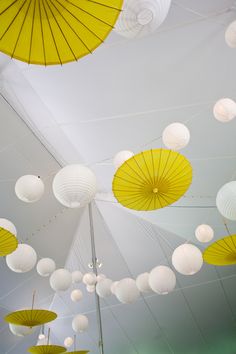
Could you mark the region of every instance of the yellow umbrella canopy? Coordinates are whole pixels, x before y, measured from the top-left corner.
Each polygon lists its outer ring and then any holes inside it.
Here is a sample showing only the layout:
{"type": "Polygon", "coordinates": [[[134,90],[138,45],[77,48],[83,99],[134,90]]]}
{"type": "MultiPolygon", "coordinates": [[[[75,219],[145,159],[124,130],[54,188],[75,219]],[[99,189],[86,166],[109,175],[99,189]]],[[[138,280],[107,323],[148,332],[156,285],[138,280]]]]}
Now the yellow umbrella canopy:
{"type": "Polygon", "coordinates": [[[209,246],[207,247],[203,253],[203,258],[205,262],[214,265],[218,266],[231,265],[236,264],[236,234],[228,236],[227,236],[213,243],[209,246]]]}
{"type": "Polygon", "coordinates": [[[0,227],[0,257],[5,256],[12,253],[14,251],[15,251],[18,245],[18,241],[16,237],[12,233],[5,229],[0,227]]]}
{"type": "Polygon", "coordinates": [[[28,353],[29,352],[33,354],[57,354],[64,353],[66,352],[66,348],[61,346],[53,345],[40,345],[36,346],[33,346],[28,349],[28,353]]]}
{"type": "Polygon", "coordinates": [[[128,208],[136,210],[146,210],[144,211],[159,209],[167,206],[177,201],[188,189],[192,180],[192,168],[190,163],[184,156],[177,152],[165,149],[156,149],[142,152],[130,158],[121,165],[115,174],[113,181],[113,192],[119,203],[128,208]]]}
{"type": "Polygon", "coordinates": [[[123,0],[0,0],[0,51],[12,57],[28,63],[43,65],[52,65],[61,64],[77,60],[82,57],[92,52],[102,43],[113,28],[116,21],[121,10],[123,0]]]}
{"type": "Polygon", "coordinates": [[[27,310],[22,310],[14,312],[11,313],[6,316],[5,317],[5,321],[12,324],[16,325],[20,325],[30,327],[39,326],[52,321],[56,319],[57,318],[57,314],[51,311],[38,309],[31,309],[27,310]]]}

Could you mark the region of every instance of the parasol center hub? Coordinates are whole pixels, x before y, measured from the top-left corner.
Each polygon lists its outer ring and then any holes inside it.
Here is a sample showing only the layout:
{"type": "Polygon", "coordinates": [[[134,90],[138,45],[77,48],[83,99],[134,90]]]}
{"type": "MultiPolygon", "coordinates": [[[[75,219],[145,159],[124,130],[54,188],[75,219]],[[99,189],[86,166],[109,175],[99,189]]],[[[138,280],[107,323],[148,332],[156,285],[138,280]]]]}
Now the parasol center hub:
{"type": "Polygon", "coordinates": [[[151,21],[152,23],[153,18],[153,14],[152,10],[148,9],[140,9],[142,10],[138,13],[137,18],[138,23],[143,26],[148,25],[151,21]]]}
{"type": "Polygon", "coordinates": [[[160,191],[159,190],[156,186],[154,189],[153,187],[153,193],[156,194],[160,191]]]}

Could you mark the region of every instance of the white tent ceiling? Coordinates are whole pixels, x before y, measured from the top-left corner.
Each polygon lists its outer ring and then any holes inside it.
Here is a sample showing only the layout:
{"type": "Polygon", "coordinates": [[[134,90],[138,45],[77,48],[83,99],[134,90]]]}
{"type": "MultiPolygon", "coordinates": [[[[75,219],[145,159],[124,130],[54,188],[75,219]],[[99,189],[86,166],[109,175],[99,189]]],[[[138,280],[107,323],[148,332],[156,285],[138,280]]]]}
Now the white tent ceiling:
{"type": "MultiPolygon", "coordinates": [[[[236,158],[235,121],[224,125],[213,119],[212,106],[217,99],[223,97],[235,98],[236,93],[234,73],[235,61],[235,51],[227,47],[224,40],[225,27],[235,18],[235,1],[225,0],[174,0],[167,19],[158,32],[142,39],[127,40],[112,33],[107,42],[92,55],[62,67],[47,68],[30,66],[2,57],[0,84],[2,94],[8,101],[1,100],[1,147],[1,179],[9,181],[0,184],[2,216],[8,217],[16,224],[20,234],[29,236],[29,243],[35,247],[40,255],[53,257],[61,267],[65,263],[69,270],[80,268],[85,272],[91,259],[89,239],[88,211],[65,211],[53,198],[50,186],[52,178],[60,163],[83,162],[93,169],[99,179],[99,191],[94,209],[94,222],[98,257],[103,263],[102,272],[114,280],[148,271],[158,264],[168,264],[173,249],[187,239],[202,247],[195,239],[194,230],[199,223],[209,223],[214,227],[216,239],[226,234],[223,222],[215,207],[215,196],[220,186],[236,176],[236,158]],[[191,161],[194,171],[193,183],[186,196],[172,207],[152,212],[133,212],[118,206],[111,194],[111,183],[114,170],[111,159],[118,150],[128,149],[138,152],[143,149],[162,146],[160,136],[164,128],[169,122],[184,121],[191,131],[191,143],[182,151],[191,161]],[[34,206],[25,206],[15,198],[13,188],[15,179],[26,172],[48,176],[46,197],[34,206]],[[21,118],[9,107],[8,102],[14,107],[21,118]],[[60,240],[60,246],[55,248],[56,240],[60,240]],[[24,125],[23,119],[31,130],[24,125]],[[56,220],[50,223],[56,214],[56,220]]],[[[178,276],[177,290],[167,296],[150,295],[129,306],[120,305],[113,297],[102,302],[102,315],[104,331],[105,353],[117,354],[122,351],[129,354],[175,353],[179,354],[216,353],[233,354],[236,350],[235,334],[236,292],[234,267],[215,268],[205,265],[200,273],[192,277],[178,276]]],[[[82,302],[77,306],[71,303],[68,292],[54,296],[47,281],[38,277],[35,271],[24,276],[15,275],[8,270],[3,259],[0,276],[4,281],[4,286],[1,290],[0,303],[2,315],[9,310],[26,306],[35,287],[39,291],[38,300],[58,312],[60,318],[51,326],[55,341],[62,344],[65,337],[73,334],[71,323],[74,313],[86,313],[90,321],[90,330],[79,338],[82,347],[91,349],[92,353],[97,354],[97,331],[94,296],[86,293],[82,302]]],[[[7,326],[2,324],[0,331],[0,353],[23,354],[36,340],[35,336],[18,341],[7,331],[7,326]]],[[[230,230],[234,232],[234,223],[229,223],[230,230]]]]}

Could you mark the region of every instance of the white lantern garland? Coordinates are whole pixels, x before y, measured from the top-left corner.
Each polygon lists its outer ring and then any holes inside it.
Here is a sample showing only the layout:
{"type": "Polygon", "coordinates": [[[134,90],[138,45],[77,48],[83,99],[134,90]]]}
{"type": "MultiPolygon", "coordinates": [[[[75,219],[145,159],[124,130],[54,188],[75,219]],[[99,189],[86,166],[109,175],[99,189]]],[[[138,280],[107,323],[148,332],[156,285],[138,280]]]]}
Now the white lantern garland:
{"type": "Polygon", "coordinates": [[[92,293],[94,293],[96,289],[96,286],[94,285],[87,285],[86,288],[87,292],[92,293]]]}
{"type": "Polygon", "coordinates": [[[106,275],[104,274],[98,274],[97,277],[97,282],[101,281],[102,280],[106,279],[106,275]]]}
{"type": "Polygon", "coordinates": [[[216,205],[218,209],[219,212],[226,218],[230,220],[236,220],[236,181],[232,181],[222,186],[220,190],[218,191],[216,199],[216,205]]]}
{"type": "Polygon", "coordinates": [[[114,165],[117,170],[123,163],[135,155],[134,154],[132,151],[124,150],[119,152],[115,155],[113,162],[114,165]]]}
{"type": "Polygon", "coordinates": [[[162,135],[162,139],[165,146],[170,149],[175,150],[179,150],[187,146],[190,140],[190,133],[188,129],[184,124],[176,122],[169,125],[165,128],[162,135]]]}
{"type": "Polygon", "coordinates": [[[136,280],[136,284],[140,292],[145,293],[151,292],[152,290],[149,284],[149,273],[145,272],[147,273],[143,273],[138,276],[136,280]]]}
{"type": "Polygon", "coordinates": [[[66,338],[65,338],[64,342],[64,346],[67,348],[71,347],[73,345],[74,341],[72,337],[68,337],[66,338]]]}
{"type": "Polygon", "coordinates": [[[48,276],[55,271],[56,267],[55,261],[50,258],[43,258],[37,263],[37,267],[36,268],[39,275],[43,277],[47,277],[48,276]]]}
{"type": "Polygon", "coordinates": [[[72,301],[74,302],[78,302],[83,298],[83,294],[81,290],[79,289],[75,289],[72,291],[70,296],[72,301]]]}
{"type": "Polygon", "coordinates": [[[111,295],[111,290],[112,280],[107,278],[106,278],[97,283],[96,287],[96,291],[99,296],[103,298],[104,298],[111,295]]]}
{"type": "Polygon", "coordinates": [[[198,240],[199,241],[204,243],[209,242],[213,239],[214,235],[214,231],[213,231],[212,227],[206,224],[202,224],[198,226],[195,231],[195,235],[198,240]]]}
{"type": "Polygon", "coordinates": [[[39,200],[40,200],[44,193],[44,184],[40,177],[32,175],[26,175],[21,177],[17,180],[17,181],[15,185],[15,192],[18,198],[22,201],[28,203],[33,203],[39,200]]]}
{"type": "Polygon", "coordinates": [[[175,274],[172,270],[172,269],[166,266],[157,266],[150,272],[149,279],[149,284],[152,290],[157,293],[161,295],[164,295],[169,293],[172,292],[175,287],[176,283],[176,278],[175,274]]]}
{"type": "Polygon", "coordinates": [[[64,269],[57,269],[51,274],[50,279],[50,284],[51,288],[55,291],[65,291],[69,289],[72,283],[72,276],[70,272],[68,270],[64,269]]]}
{"type": "Polygon", "coordinates": [[[116,289],[116,287],[119,282],[120,281],[116,281],[112,283],[110,289],[112,294],[115,295],[116,289]]]}
{"type": "Polygon", "coordinates": [[[35,251],[30,245],[26,244],[19,244],[16,250],[12,253],[6,256],[6,262],[8,267],[13,271],[19,273],[24,273],[29,271],[33,269],[37,261],[37,255],[35,251]]]}
{"type": "Polygon", "coordinates": [[[72,327],[75,332],[80,333],[84,332],[88,329],[89,323],[88,318],[86,316],[82,315],[79,314],[74,317],[72,323],[72,327]]]}
{"type": "Polygon", "coordinates": [[[134,280],[130,278],[124,278],[117,284],[115,290],[115,294],[118,299],[121,303],[128,304],[130,304],[136,301],[138,298],[140,294],[136,284],[135,280],[134,280]]]}
{"type": "Polygon", "coordinates": [[[2,228],[10,232],[14,235],[17,236],[17,231],[15,226],[12,222],[7,219],[3,218],[0,218],[0,228],[2,228]]]}
{"type": "Polygon", "coordinates": [[[181,245],[175,249],[172,255],[172,263],[176,270],[180,273],[184,275],[192,275],[198,272],[201,268],[203,264],[203,259],[201,251],[195,246],[191,244],[186,244],[186,243],[181,245]]]}
{"type": "Polygon", "coordinates": [[[83,277],[83,283],[86,285],[95,285],[97,281],[97,278],[95,274],[91,272],[90,273],[86,273],[83,277]]]}
{"type": "Polygon", "coordinates": [[[217,120],[221,122],[226,123],[230,121],[236,117],[236,102],[229,98],[223,98],[219,100],[218,100],[214,106],[213,111],[214,116],[217,120]]]}

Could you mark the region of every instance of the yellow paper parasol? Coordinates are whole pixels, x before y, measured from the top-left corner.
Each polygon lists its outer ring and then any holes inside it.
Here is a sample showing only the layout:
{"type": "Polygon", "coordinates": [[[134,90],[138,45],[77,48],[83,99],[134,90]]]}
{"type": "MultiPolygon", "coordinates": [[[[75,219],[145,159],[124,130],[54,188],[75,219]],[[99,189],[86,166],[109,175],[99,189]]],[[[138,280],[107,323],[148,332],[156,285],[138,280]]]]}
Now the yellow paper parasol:
{"type": "Polygon", "coordinates": [[[0,227],[0,257],[5,256],[12,253],[14,251],[15,251],[18,245],[18,241],[16,237],[12,233],[5,229],[0,227]]]}
{"type": "Polygon", "coordinates": [[[235,234],[233,235],[227,236],[213,243],[209,246],[207,247],[203,253],[203,258],[205,262],[210,264],[219,266],[230,265],[236,264],[236,236],[235,234]]]}
{"type": "Polygon", "coordinates": [[[30,309],[28,310],[22,310],[14,312],[9,314],[5,317],[5,321],[12,324],[16,325],[20,325],[30,327],[38,326],[52,321],[56,319],[57,318],[57,314],[51,311],[38,309],[30,309]]]}
{"type": "Polygon", "coordinates": [[[57,354],[64,353],[66,352],[66,348],[61,346],[53,345],[40,345],[36,346],[33,346],[28,349],[28,353],[29,352],[33,354],[57,354]]]}
{"type": "Polygon", "coordinates": [[[119,203],[128,208],[136,210],[153,210],[165,207],[177,201],[188,189],[192,180],[192,168],[190,163],[184,156],[177,152],[164,149],[156,149],[142,152],[128,159],[117,171],[113,180],[113,191],[115,196],[119,203]]]}
{"type": "Polygon", "coordinates": [[[0,0],[0,51],[12,57],[31,64],[48,65],[62,64],[76,60],[92,52],[103,42],[114,26],[122,7],[123,0],[0,0]]]}

